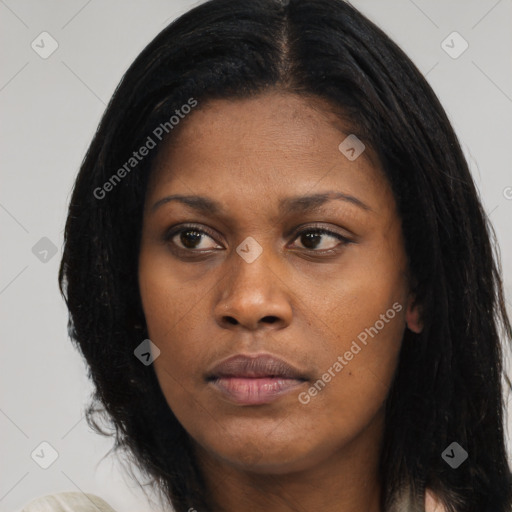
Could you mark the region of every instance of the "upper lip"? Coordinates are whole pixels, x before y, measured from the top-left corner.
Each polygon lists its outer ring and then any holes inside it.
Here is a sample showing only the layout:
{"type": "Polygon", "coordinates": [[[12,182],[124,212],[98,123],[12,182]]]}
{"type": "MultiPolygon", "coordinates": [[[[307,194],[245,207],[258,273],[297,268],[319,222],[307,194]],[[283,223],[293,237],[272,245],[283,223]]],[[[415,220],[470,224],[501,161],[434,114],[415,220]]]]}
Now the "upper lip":
{"type": "Polygon", "coordinates": [[[212,368],[207,374],[207,380],[213,380],[224,377],[259,378],[267,377],[284,378],[302,380],[307,380],[307,377],[298,369],[282,359],[268,354],[256,355],[246,355],[240,354],[226,358],[212,368]]]}

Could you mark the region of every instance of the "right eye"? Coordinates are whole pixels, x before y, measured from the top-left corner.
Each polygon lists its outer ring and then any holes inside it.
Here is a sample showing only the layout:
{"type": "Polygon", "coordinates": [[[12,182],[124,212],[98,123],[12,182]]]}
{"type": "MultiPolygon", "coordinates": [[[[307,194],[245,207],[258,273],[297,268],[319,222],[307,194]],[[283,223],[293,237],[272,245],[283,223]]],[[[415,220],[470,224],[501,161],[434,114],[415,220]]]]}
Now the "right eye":
{"type": "Polygon", "coordinates": [[[203,252],[221,248],[223,248],[216,243],[211,235],[203,229],[200,229],[194,226],[183,226],[178,229],[173,229],[165,236],[165,240],[171,243],[181,250],[188,251],[203,252]]]}

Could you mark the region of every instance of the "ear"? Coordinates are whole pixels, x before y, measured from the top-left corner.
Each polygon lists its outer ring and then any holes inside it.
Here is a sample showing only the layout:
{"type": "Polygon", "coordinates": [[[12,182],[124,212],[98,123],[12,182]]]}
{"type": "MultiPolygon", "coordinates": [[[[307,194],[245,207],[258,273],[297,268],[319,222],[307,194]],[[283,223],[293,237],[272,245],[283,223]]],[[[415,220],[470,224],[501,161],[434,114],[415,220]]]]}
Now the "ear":
{"type": "Polygon", "coordinates": [[[416,302],[416,298],[414,294],[410,294],[408,300],[407,307],[405,315],[405,319],[407,327],[412,331],[416,333],[420,333],[423,329],[423,325],[421,317],[421,313],[419,305],[416,302]]]}

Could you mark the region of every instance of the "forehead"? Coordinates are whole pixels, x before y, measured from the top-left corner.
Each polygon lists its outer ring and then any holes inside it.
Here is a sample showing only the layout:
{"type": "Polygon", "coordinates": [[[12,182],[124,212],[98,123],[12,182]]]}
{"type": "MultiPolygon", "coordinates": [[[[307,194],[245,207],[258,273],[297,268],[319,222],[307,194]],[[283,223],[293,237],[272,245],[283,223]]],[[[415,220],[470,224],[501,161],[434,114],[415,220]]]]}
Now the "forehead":
{"type": "Polygon", "coordinates": [[[163,141],[154,164],[147,195],[153,197],[163,189],[178,188],[184,193],[197,192],[198,185],[205,192],[216,190],[218,199],[250,191],[253,195],[275,193],[283,194],[292,189],[296,193],[317,192],[320,188],[345,187],[344,192],[364,191],[367,195],[373,192],[381,195],[388,183],[371,148],[366,147],[359,157],[351,161],[338,147],[352,132],[326,101],[315,97],[305,97],[277,92],[270,92],[246,99],[211,100],[198,106],[193,113],[183,120],[178,132],[163,141]]]}

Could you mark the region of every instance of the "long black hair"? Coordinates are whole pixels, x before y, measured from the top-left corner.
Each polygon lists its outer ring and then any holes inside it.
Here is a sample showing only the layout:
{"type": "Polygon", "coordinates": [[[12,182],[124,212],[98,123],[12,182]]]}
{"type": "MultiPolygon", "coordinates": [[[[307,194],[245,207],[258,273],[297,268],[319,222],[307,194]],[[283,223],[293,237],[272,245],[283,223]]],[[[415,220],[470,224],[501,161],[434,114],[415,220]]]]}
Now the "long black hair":
{"type": "Polygon", "coordinates": [[[430,488],[450,512],[509,512],[512,500],[512,484],[505,443],[502,379],[504,375],[501,340],[512,340],[512,328],[505,307],[496,237],[484,211],[458,141],[438,98],[411,60],[381,30],[349,4],[341,0],[211,0],[195,7],[171,23],[144,49],[124,75],[109,104],[80,169],[71,198],[65,232],[65,244],[58,282],[69,309],[69,334],[86,359],[96,392],[86,414],[89,423],[100,431],[98,413],[111,422],[116,449],[123,451],[178,512],[190,509],[212,510],[204,481],[193,455],[190,439],[166,403],[152,366],[144,366],[134,355],[134,349],[148,336],[136,278],[146,184],[158,147],[135,161],[133,152],[152,141],[157,145],[165,133],[170,144],[181,126],[170,118],[186,104],[200,106],[213,98],[248,98],[270,89],[326,100],[363,143],[375,151],[392,187],[401,219],[413,290],[422,313],[423,331],[419,334],[405,330],[398,366],[387,400],[385,433],[380,464],[383,511],[423,510],[425,488],[430,488]],[[441,454],[455,441],[469,454],[467,459],[455,470],[441,454]]]}

